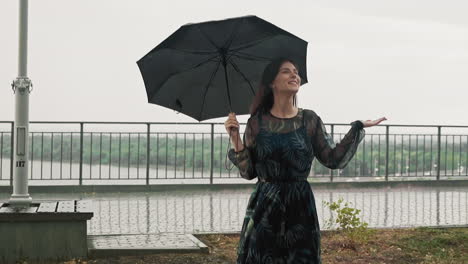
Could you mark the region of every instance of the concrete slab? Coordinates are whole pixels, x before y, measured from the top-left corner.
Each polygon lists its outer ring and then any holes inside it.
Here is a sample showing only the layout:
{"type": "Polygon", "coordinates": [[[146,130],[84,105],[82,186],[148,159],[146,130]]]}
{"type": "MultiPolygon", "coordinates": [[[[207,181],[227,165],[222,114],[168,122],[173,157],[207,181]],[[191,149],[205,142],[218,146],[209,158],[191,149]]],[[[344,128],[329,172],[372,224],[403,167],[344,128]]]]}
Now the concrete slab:
{"type": "Polygon", "coordinates": [[[178,233],[159,233],[157,234],[137,234],[115,235],[98,235],[88,236],[88,241],[89,255],[93,257],[105,257],[112,256],[152,254],[163,253],[193,253],[195,252],[208,253],[208,247],[194,236],[190,234],[178,233]]]}

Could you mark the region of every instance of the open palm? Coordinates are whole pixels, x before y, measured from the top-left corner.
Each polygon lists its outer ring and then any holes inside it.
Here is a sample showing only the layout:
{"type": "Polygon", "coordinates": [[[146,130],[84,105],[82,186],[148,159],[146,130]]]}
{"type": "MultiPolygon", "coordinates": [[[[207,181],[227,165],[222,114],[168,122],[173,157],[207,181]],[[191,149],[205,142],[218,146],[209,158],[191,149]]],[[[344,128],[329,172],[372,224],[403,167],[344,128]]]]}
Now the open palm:
{"type": "Polygon", "coordinates": [[[364,127],[371,127],[377,125],[383,121],[388,119],[384,118],[386,117],[384,117],[374,120],[360,120],[364,125],[364,127]]]}

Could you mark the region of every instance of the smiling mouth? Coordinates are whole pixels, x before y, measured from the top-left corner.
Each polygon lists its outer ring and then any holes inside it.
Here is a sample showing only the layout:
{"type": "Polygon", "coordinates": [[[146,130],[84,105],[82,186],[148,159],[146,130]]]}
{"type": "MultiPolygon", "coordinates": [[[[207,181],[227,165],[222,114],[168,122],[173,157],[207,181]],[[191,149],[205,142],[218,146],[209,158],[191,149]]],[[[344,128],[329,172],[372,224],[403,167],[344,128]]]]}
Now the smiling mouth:
{"type": "Polygon", "coordinates": [[[287,83],[292,84],[293,84],[293,83],[297,85],[298,85],[298,82],[294,81],[292,81],[287,83]]]}

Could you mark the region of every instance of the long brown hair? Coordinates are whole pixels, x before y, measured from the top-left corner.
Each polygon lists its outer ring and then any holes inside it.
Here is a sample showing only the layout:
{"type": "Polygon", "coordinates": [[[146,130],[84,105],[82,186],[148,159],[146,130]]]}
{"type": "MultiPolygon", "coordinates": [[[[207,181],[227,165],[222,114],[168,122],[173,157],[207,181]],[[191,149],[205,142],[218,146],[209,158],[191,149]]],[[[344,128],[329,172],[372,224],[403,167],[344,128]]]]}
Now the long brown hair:
{"type": "MultiPolygon", "coordinates": [[[[286,62],[292,63],[296,68],[299,71],[298,67],[296,63],[290,59],[282,57],[275,59],[265,67],[259,89],[254,98],[250,106],[249,112],[251,116],[260,111],[265,113],[271,109],[274,103],[274,96],[272,88],[270,84],[273,82],[277,75],[282,64],[286,62]]],[[[293,105],[297,107],[297,98],[295,93],[293,100],[293,105]]]]}

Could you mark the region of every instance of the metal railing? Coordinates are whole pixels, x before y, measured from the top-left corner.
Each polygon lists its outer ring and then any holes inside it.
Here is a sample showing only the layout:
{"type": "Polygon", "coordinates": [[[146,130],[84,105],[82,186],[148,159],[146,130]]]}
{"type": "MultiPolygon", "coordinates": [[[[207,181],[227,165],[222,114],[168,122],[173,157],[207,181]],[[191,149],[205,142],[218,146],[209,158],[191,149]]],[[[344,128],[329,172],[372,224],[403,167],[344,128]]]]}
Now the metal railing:
{"type": "MultiPolygon", "coordinates": [[[[108,183],[115,180],[130,180],[138,184],[148,184],[154,180],[204,180],[213,183],[213,179],[241,179],[236,166],[231,171],[224,169],[225,161],[233,166],[226,156],[229,138],[222,123],[132,122],[31,122],[29,152],[29,179],[33,181],[73,181],[80,185],[85,181],[97,183],[101,181],[108,183]],[[169,128],[176,125],[179,131],[184,126],[202,128],[201,131],[175,132],[169,128]],[[110,126],[117,126],[120,130],[126,126],[139,127],[124,131],[111,131],[110,126]],[[55,131],[45,131],[54,126],[60,126],[55,131]],[[95,128],[94,126],[105,126],[104,130],[95,128]]],[[[467,130],[468,126],[412,125],[379,125],[366,130],[366,135],[353,158],[343,170],[330,170],[314,160],[310,175],[315,180],[333,181],[340,178],[355,177],[385,181],[420,177],[437,180],[443,177],[455,177],[468,176],[468,133],[450,133],[450,129],[467,130]],[[404,133],[396,130],[429,129],[436,133],[404,133]]],[[[13,121],[0,121],[0,183],[8,181],[12,184],[13,166],[13,121]]],[[[328,124],[330,133],[336,143],[340,142],[350,127],[349,124],[328,124]],[[336,132],[337,128],[343,128],[342,132],[336,132]]]]}

